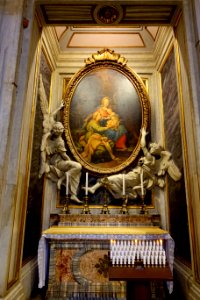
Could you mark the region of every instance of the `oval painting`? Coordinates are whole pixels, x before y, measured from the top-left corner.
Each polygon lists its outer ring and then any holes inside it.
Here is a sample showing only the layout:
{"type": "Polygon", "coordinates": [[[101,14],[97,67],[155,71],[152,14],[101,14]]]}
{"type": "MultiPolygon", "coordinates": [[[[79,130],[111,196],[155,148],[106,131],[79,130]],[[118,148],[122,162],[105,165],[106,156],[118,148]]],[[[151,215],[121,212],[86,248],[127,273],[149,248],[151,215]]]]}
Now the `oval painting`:
{"type": "Polygon", "coordinates": [[[100,64],[100,63],[95,66],[91,66],[87,67],[77,74],[68,84],[65,109],[65,131],[68,144],[71,151],[76,159],[87,169],[93,172],[105,174],[115,173],[122,170],[130,164],[136,157],[140,149],[140,129],[143,127],[147,128],[149,120],[150,110],[149,101],[143,84],[133,72],[128,67],[117,67],[114,63],[100,64]]]}

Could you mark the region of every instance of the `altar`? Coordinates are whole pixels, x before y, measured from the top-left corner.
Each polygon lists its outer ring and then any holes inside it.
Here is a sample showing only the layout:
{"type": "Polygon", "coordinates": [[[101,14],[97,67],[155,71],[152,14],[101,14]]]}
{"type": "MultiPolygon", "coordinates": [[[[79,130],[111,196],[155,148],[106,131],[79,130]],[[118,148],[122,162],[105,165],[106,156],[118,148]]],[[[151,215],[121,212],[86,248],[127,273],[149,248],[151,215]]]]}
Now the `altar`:
{"type": "MultiPolygon", "coordinates": [[[[119,227],[115,226],[54,226],[44,231],[39,243],[38,254],[39,278],[39,289],[47,285],[47,299],[81,299],[85,298],[110,299],[127,299],[127,278],[109,278],[109,273],[111,269],[110,253],[112,241],[117,241],[127,243],[127,245],[133,241],[153,243],[161,240],[166,253],[168,271],[173,272],[174,246],[174,242],[168,232],[155,226],[134,227],[126,226],[119,227]]],[[[155,292],[156,284],[156,280],[166,280],[171,278],[162,278],[164,270],[166,270],[166,266],[143,266],[141,272],[146,273],[151,269],[155,269],[157,273],[156,278],[152,277],[150,286],[155,292]]],[[[125,266],[129,272],[133,273],[131,270],[137,269],[136,264],[125,265],[112,266],[122,271],[125,266]]],[[[167,281],[169,292],[171,293],[173,289],[173,281],[167,281]]]]}

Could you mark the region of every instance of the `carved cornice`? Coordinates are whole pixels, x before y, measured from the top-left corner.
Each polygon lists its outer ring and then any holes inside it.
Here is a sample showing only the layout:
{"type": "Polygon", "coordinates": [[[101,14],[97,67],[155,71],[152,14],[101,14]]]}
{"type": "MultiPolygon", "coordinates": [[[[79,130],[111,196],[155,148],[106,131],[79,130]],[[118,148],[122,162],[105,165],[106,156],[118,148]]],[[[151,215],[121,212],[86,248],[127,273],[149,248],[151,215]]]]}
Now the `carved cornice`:
{"type": "Polygon", "coordinates": [[[104,48],[104,49],[101,50],[94,54],[90,57],[85,60],[85,64],[88,65],[92,64],[98,61],[109,61],[116,62],[124,66],[125,64],[126,66],[127,61],[124,57],[119,54],[115,53],[114,50],[112,50],[104,48]]]}
{"type": "Polygon", "coordinates": [[[53,70],[56,69],[57,65],[58,56],[60,51],[59,49],[59,45],[56,36],[55,29],[52,27],[44,27],[43,30],[42,38],[43,44],[43,50],[48,58],[48,61],[51,66],[52,71],[53,70]]]}
{"type": "Polygon", "coordinates": [[[173,31],[171,27],[164,27],[159,29],[159,34],[155,48],[153,53],[156,69],[161,69],[162,67],[163,61],[164,61],[166,56],[168,56],[168,52],[171,51],[172,46],[174,41],[174,36],[173,31]]]}

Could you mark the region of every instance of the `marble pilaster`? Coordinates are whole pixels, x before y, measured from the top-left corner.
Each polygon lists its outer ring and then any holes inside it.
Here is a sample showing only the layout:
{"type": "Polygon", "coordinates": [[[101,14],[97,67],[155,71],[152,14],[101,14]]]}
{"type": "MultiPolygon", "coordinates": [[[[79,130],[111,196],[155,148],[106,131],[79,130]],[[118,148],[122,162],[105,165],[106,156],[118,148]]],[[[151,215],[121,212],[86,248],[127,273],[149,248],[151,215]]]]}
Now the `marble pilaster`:
{"type": "Polygon", "coordinates": [[[12,125],[13,103],[15,101],[17,88],[16,77],[16,73],[19,49],[20,45],[20,39],[23,1],[18,1],[18,5],[12,5],[11,1],[4,1],[4,4],[1,8],[2,14],[1,18],[0,37],[1,41],[0,64],[0,95],[1,99],[0,114],[0,141],[1,139],[0,148],[0,171],[1,193],[0,217],[1,221],[0,226],[0,267],[2,271],[0,275],[0,297],[4,295],[7,287],[9,267],[9,255],[8,255],[11,244],[11,239],[13,227],[14,209],[14,201],[16,189],[16,176],[8,177],[8,173],[9,159],[8,154],[10,150],[10,130],[12,125]]]}
{"type": "MultiPolygon", "coordinates": [[[[0,279],[0,298],[4,298],[9,288],[18,278],[19,270],[21,263],[21,245],[23,233],[22,229],[23,223],[21,219],[24,205],[25,180],[26,164],[20,165],[20,158],[23,142],[22,135],[24,106],[26,91],[28,64],[27,56],[29,52],[32,24],[33,19],[27,5],[24,8],[24,0],[14,1],[6,0],[0,5],[1,15],[0,38],[1,39],[0,58],[0,95],[1,99],[0,112],[0,154],[0,184],[1,188],[0,201],[0,266],[1,270],[0,279]],[[22,21],[24,16],[31,19],[27,28],[23,28],[22,21]]],[[[33,12],[33,1],[31,1],[30,6],[33,12]]]]}

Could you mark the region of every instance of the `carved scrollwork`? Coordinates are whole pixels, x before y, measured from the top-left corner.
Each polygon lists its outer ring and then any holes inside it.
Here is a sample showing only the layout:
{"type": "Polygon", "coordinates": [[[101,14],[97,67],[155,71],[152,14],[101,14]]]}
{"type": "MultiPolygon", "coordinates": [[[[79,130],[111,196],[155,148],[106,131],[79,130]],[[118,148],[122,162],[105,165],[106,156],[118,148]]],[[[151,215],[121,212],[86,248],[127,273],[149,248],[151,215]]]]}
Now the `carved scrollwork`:
{"type": "Polygon", "coordinates": [[[101,50],[94,54],[90,57],[85,60],[86,65],[88,65],[92,64],[96,62],[103,61],[112,61],[118,63],[122,65],[126,65],[127,63],[127,59],[122,56],[121,55],[114,52],[114,50],[111,50],[107,48],[105,48],[101,50]]]}

